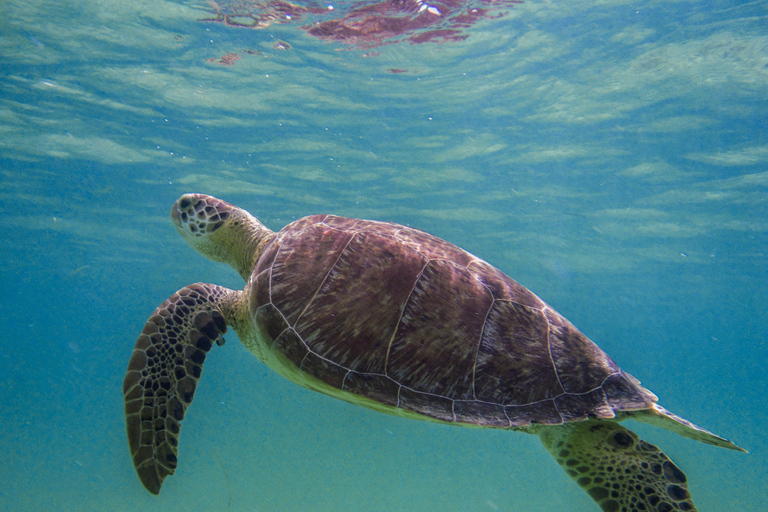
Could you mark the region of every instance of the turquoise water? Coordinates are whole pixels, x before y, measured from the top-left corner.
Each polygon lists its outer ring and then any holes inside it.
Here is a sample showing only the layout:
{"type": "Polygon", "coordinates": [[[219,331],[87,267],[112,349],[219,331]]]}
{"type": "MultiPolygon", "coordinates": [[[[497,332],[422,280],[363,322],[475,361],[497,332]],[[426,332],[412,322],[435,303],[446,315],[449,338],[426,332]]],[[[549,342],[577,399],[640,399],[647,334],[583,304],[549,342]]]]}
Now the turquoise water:
{"type": "Polygon", "coordinates": [[[225,347],[213,349],[181,436],[179,469],[156,498],[142,489],[129,457],[123,422],[122,378],[136,338],[150,312],[176,289],[197,280],[242,287],[232,269],[209,262],[187,246],[168,221],[169,206],[185,191],[209,193],[246,208],[273,230],[312,212],[397,221],[435,233],[492,262],[554,306],[655,393],[667,408],[748,448],[749,455],[717,449],[645,425],[627,425],[661,448],[687,473],[692,496],[701,511],[760,511],[768,500],[768,444],[765,439],[768,314],[768,3],[711,1],[641,2],[532,1],[500,9],[507,15],[468,26],[463,42],[383,45],[374,49],[318,40],[302,29],[308,19],[251,30],[198,21],[212,15],[206,2],[85,0],[72,2],[6,0],[0,8],[0,204],[2,305],[0,363],[0,509],[39,511],[348,511],[596,511],[596,504],[567,477],[533,436],[513,432],[455,428],[388,417],[300,389],[267,370],[229,334],[225,347]],[[229,52],[242,57],[227,67],[217,62],[229,52]]]}

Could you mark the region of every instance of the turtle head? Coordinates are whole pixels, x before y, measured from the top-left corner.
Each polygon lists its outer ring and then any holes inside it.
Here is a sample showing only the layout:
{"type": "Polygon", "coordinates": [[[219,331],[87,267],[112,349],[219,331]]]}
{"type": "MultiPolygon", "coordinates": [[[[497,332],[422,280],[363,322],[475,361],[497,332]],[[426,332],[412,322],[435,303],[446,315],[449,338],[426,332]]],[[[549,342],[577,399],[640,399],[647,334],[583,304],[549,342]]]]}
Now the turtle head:
{"type": "Polygon", "coordinates": [[[247,281],[265,245],[273,238],[274,234],[254,217],[244,210],[214,197],[202,194],[184,194],[173,205],[170,215],[175,227],[189,244],[198,252],[211,260],[229,264],[247,281]]]}

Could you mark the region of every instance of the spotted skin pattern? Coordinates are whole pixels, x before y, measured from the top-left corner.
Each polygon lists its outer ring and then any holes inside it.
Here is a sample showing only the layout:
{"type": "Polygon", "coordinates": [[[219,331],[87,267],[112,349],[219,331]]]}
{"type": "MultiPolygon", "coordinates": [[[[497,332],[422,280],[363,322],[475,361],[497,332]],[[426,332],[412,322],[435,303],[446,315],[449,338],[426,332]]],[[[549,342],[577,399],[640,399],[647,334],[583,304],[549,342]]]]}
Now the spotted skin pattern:
{"type": "Polygon", "coordinates": [[[190,201],[184,201],[178,206],[179,218],[186,231],[197,237],[202,237],[215,231],[220,228],[229,217],[229,212],[223,211],[214,204],[206,204],[201,202],[193,203],[190,201]]]}
{"type": "Polygon", "coordinates": [[[207,352],[230,326],[249,351],[270,368],[299,385],[359,405],[404,417],[469,426],[512,429],[538,435],[555,459],[606,512],[694,512],[684,474],[659,450],[617,423],[630,417],[717,446],[740,450],[736,445],[675,415],[655,403],[656,396],[618,367],[601,349],[538,297],[491,265],[448,242],[418,230],[396,224],[322,215],[301,218],[275,234],[244,210],[210,196],[186,193],[173,206],[170,217],[183,238],[204,257],[231,265],[247,283],[242,292],[200,282],[181,289],[154,311],[136,343],[124,384],[126,423],[131,454],[139,477],[150,493],[159,494],[163,480],[176,469],[180,423],[192,400],[207,352]]]}
{"type": "Polygon", "coordinates": [[[637,435],[620,425],[612,422],[582,422],[568,424],[557,428],[547,427],[541,429],[540,436],[545,447],[565,470],[599,505],[606,512],[691,512],[697,510],[690,498],[686,483],[686,476],[670,459],[655,446],[639,439],[637,435]]]}
{"type": "Polygon", "coordinates": [[[227,331],[227,326],[219,306],[233,291],[214,285],[198,283],[184,287],[159,306],[148,320],[135,345],[123,386],[127,430],[130,449],[134,464],[141,481],[150,492],[158,495],[163,479],[174,472],[177,465],[178,441],[181,422],[189,405],[192,401],[207,353],[215,342],[227,331]]]}

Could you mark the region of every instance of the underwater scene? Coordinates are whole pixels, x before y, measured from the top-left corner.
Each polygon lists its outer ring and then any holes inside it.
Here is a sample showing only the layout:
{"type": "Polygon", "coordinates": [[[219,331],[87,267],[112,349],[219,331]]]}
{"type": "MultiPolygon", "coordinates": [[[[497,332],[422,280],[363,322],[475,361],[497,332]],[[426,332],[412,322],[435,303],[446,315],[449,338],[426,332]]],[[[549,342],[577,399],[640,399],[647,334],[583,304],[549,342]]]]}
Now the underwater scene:
{"type": "Polygon", "coordinates": [[[745,448],[748,454],[699,442],[631,418],[622,424],[659,449],[686,475],[669,481],[688,485],[675,510],[688,510],[686,494],[701,512],[759,512],[768,503],[768,136],[768,3],[730,0],[570,1],[534,0],[128,0],[4,0],[0,6],[0,299],[2,305],[0,361],[0,511],[448,512],[628,510],[596,492],[586,493],[546,450],[538,436],[502,428],[468,428],[389,415],[297,386],[251,355],[231,328],[209,351],[178,441],[178,465],[156,496],[146,490],[134,467],[126,430],[123,382],[138,337],[154,309],[185,285],[203,281],[241,291],[246,283],[231,266],[210,261],[188,246],[168,214],[182,193],[209,194],[248,211],[273,232],[306,215],[327,214],[398,223],[445,239],[496,267],[548,303],[657,396],[663,408],[745,448]]]}

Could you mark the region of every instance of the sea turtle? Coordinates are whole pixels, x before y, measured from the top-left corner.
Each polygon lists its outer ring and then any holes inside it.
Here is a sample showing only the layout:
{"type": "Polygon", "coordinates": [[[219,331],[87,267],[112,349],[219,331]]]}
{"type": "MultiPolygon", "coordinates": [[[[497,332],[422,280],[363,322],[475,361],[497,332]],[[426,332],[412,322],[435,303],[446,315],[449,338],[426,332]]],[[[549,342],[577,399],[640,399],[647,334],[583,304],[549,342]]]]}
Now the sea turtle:
{"type": "Polygon", "coordinates": [[[241,292],[212,284],[198,283],[182,287],[152,313],[136,343],[123,385],[128,441],[136,470],[146,489],[157,495],[165,478],[175,472],[180,424],[192,400],[208,351],[231,326],[247,349],[276,372],[305,388],[398,416],[459,425],[511,429],[538,435],[557,462],[606,511],[694,511],[684,473],[661,451],[618,423],[628,418],[655,425],[699,441],[740,451],[740,447],[675,415],[656,404],[657,397],[617,366],[604,352],[537,296],[486,262],[445,241],[421,231],[397,224],[320,215],[301,218],[275,234],[244,210],[208,195],[185,194],[172,206],[171,221],[187,242],[209,259],[230,264],[247,283],[241,292]]]}

